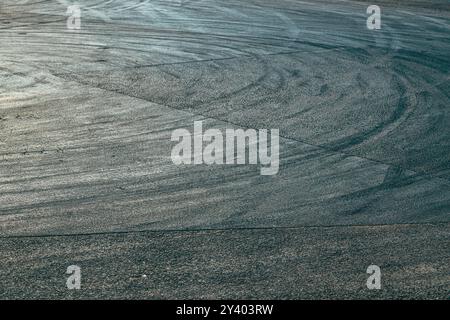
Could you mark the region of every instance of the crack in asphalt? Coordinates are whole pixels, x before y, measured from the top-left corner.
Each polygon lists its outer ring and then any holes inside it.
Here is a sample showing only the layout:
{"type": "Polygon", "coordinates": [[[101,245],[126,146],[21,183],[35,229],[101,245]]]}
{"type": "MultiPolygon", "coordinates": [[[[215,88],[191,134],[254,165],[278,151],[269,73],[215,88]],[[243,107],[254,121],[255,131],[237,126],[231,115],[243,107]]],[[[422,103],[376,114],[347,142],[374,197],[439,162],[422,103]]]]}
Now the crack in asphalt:
{"type": "Polygon", "coordinates": [[[115,235],[137,234],[150,233],[148,234],[163,233],[194,233],[213,232],[241,231],[264,230],[285,230],[318,229],[328,229],[351,228],[375,228],[395,226],[431,226],[450,225],[450,222],[446,221],[438,222],[408,223],[376,224],[350,224],[344,225],[306,225],[290,226],[268,227],[244,227],[222,228],[200,228],[164,229],[138,230],[125,230],[85,233],[51,234],[29,235],[0,236],[0,239],[12,239],[43,238],[66,237],[102,236],[115,235]]]}

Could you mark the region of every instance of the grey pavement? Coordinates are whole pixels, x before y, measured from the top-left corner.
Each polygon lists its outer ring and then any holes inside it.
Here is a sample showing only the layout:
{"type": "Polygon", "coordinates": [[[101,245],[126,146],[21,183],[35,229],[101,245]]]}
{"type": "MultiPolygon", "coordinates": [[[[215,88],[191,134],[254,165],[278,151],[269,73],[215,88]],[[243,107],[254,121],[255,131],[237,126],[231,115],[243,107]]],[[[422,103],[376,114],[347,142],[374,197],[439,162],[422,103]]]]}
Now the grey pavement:
{"type": "Polygon", "coordinates": [[[450,108],[450,4],[446,1],[378,1],[382,9],[382,30],[366,29],[368,1],[218,0],[164,1],[79,1],[82,11],[82,30],[68,31],[66,25],[68,0],[5,0],[0,3],[0,245],[0,298],[120,298],[159,299],[176,298],[377,299],[450,298],[450,108]],[[280,130],[280,172],[275,176],[262,176],[257,165],[173,165],[171,158],[171,133],[182,127],[192,131],[194,120],[202,120],[205,128],[276,128],[280,130]],[[83,269],[83,289],[77,292],[67,290],[65,268],[78,263],[83,269]],[[367,266],[374,264],[382,267],[383,289],[371,292],[365,285],[367,266]]]}

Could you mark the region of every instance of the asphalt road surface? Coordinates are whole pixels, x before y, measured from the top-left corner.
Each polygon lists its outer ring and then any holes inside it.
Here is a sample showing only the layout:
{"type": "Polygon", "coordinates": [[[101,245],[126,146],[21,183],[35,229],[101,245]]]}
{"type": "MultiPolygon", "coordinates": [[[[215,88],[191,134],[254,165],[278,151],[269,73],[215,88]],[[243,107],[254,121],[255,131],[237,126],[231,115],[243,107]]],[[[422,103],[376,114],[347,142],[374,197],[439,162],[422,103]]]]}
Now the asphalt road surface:
{"type": "Polygon", "coordinates": [[[66,29],[68,0],[1,0],[0,11],[0,298],[132,298],[155,299],[177,298],[378,299],[449,299],[450,291],[450,1],[405,1],[181,0],[162,1],[146,0],[81,0],[81,30],[66,29]],[[171,133],[183,127],[192,131],[194,120],[203,120],[204,128],[280,129],[280,170],[276,176],[262,176],[258,165],[174,165],[171,159],[171,133]],[[73,291],[66,288],[66,267],[78,264],[82,269],[82,289],[73,291]],[[380,31],[366,28],[367,4],[379,4],[382,10],[380,31]],[[382,290],[367,290],[368,265],[381,266],[382,290]]]}

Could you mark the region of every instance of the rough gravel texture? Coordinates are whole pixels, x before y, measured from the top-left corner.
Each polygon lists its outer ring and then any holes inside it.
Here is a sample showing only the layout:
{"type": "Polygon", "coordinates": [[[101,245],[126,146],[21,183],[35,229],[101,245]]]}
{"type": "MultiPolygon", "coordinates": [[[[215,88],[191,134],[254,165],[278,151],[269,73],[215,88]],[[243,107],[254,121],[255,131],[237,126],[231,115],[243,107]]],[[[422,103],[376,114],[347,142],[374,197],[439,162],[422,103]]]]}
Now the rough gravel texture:
{"type": "Polygon", "coordinates": [[[0,255],[0,298],[326,298],[416,298],[449,299],[450,285],[450,85],[450,5],[448,1],[382,1],[382,30],[366,29],[367,1],[222,0],[124,1],[82,0],[82,30],[66,30],[67,0],[2,0],[0,4],[0,255]],[[195,120],[203,120],[204,128],[278,128],[280,132],[280,174],[261,177],[259,165],[206,166],[175,166],[171,160],[171,133],[178,128],[192,129],[195,120]],[[65,288],[65,267],[76,263],[83,267],[83,289],[77,293],[65,288]],[[377,292],[366,290],[367,266],[377,263],[383,272],[383,289],[377,292]]]}

